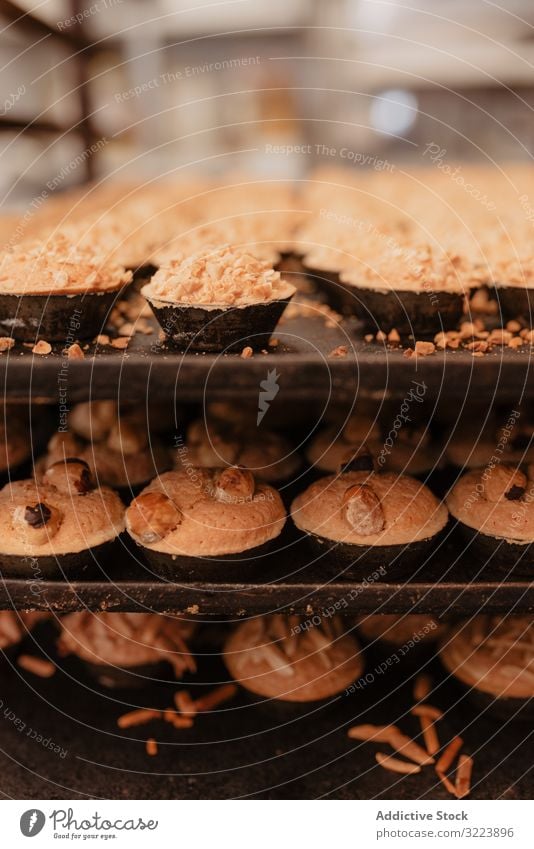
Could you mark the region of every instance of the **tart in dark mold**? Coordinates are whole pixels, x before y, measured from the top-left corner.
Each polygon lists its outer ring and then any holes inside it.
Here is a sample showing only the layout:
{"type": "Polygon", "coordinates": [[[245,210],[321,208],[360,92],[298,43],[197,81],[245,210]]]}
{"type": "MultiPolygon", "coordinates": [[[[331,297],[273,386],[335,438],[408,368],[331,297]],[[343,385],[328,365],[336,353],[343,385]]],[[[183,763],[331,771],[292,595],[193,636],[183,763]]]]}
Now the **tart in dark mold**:
{"type": "Polygon", "coordinates": [[[86,463],[68,459],[51,465],[39,483],[34,480],[15,481],[5,486],[0,492],[0,530],[2,537],[0,552],[0,574],[31,578],[64,576],[70,578],[83,577],[106,566],[115,550],[115,544],[124,527],[124,507],[118,495],[110,489],[96,487],[86,463]]]}
{"type": "Polygon", "coordinates": [[[498,616],[480,615],[459,624],[442,639],[439,656],[444,669],[457,680],[465,691],[470,702],[478,709],[498,719],[508,721],[515,719],[532,721],[534,717],[534,618],[527,616],[498,616]]]}
{"type": "Polygon", "coordinates": [[[225,246],[202,251],[185,260],[162,266],[150,282],[142,290],[169,342],[183,350],[212,352],[241,350],[245,347],[264,348],[295,291],[295,287],[280,278],[280,274],[269,267],[269,263],[236,248],[225,246]]]}
{"type": "Polygon", "coordinates": [[[34,341],[38,338],[59,342],[70,338],[90,338],[102,331],[120,291],[131,280],[131,274],[116,264],[103,264],[100,257],[92,250],[76,246],[62,235],[48,242],[19,245],[4,254],[0,267],[0,333],[22,341],[34,341]]]}
{"type": "Polygon", "coordinates": [[[438,332],[455,328],[460,320],[464,311],[466,297],[479,282],[474,279],[470,267],[458,257],[449,257],[426,246],[415,248],[399,246],[392,250],[385,250],[380,254],[341,274],[340,281],[353,298],[354,312],[371,332],[397,330],[401,336],[432,337],[438,332]]]}
{"type": "Polygon", "coordinates": [[[68,615],[61,620],[62,629],[58,642],[58,650],[61,656],[73,655],[82,662],[86,671],[101,685],[108,688],[140,688],[161,681],[170,681],[196,671],[196,663],[187,644],[195,629],[194,623],[163,615],[148,613],[94,613],[87,611],[68,615]]]}
{"type": "Polygon", "coordinates": [[[265,709],[279,719],[290,719],[333,704],[350,690],[351,685],[362,675],[364,666],[363,655],[357,640],[351,633],[347,633],[339,617],[322,617],[320,624],[314,624],[302,617],[274,614],[251,619],[237,626],[224,643],[223,660],[231,676],[243,689],[252,703],[265,709]]]}
{"type": "Polygon", "coordinates": [[[373,471],[373,460],[368,456],[368,470],[362,469],[366,454],[356,456],[356,464],[346,463],[340,473],[321,478],[313,483],[292,502],[291,515],[296,526],[305,534],[312,551],[319,557],[323,567],[343,573],[346,577],[363,578],[373,569],[381,566],[386,569],[389,580],[412,573],[425,557],[448,521],[447,510],[423,483],[411,477],[373,471]]]}
{"type": "Polygon", "coordinates": [[[513,466],[502,464],[470,471],[461,477],[448,494],[446,500],[450,514],[456,521],[461,533],[469,545],[469,550],[480,563],[504,575],[532,577],[534,569],[534,484],[523,471],[513,466]]]}
{"type": "Polygon", "coordinates": [[[267,568],[270,554],[276,546],[286,521],[286,512],[278,492],[267,484],[256,480],[248,470],[236,467],[215,470],[192,467],[159,475],[130,505],[125,515],[128,533],[141,548],[152,571],[168,580],[219,579],[223,576],[245,581],[252,571],[267,568]]]}

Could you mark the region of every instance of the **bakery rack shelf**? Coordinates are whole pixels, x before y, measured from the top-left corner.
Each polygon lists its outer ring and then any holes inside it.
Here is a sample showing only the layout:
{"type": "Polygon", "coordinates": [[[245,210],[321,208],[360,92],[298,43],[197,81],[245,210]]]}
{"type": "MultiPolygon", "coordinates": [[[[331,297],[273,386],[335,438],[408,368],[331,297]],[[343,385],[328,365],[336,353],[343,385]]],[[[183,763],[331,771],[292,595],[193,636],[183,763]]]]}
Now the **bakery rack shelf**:
{"type": "Polygon", "coordinates": [[[480,358],[474,358],[468,350],[437,352],[431,356],[406,358],[402,349],[389,348],[379,342],[365,343],[360,325],[346,319],[333,327],[327,327],[322,317],[299,316],[284,321],[274,333],[280,345],[266,354],[258,353],[246,361],[237,354],[197,354],[175,351],[160,342],[155,323],[151,335],[135,334],[126,351],[91,343],[83,360],[67,360],[59,345],[46,357],[34,355],[31,350],[20,343],[0,357],[0,378],[6,397],[27,402],[28,397],[53,403],[58,401],[58,382],[63,380],[70,405],[82,400],[112,397],[134,400],[147,397],[172,398],[182,401],[200,401],[207,397],[257,397],[260,383],[271,369],[277,369],[280,391],[279,402],[292,403],[298,400],[313,398],[319,401],[351,399],[360,391],[386,391],[393,397],[404,397],[414,380],[425,383],[427,398],[448,397],[463,400],[469,392],[470,398],[513,400],[516,404],[524,397],[534,395],[534,372],[531,347],[521,350],[497,349],[480,358]],[[346,355],[336,357],[333,353],[340,345],[347,348],[346,355]]]}
{"type": "Polygon", "coordinates": [[[37,569],[20,578],[3,577],[0,584],[0,609],[51,609],[60,613],[87,608],[101,611],[150,610],[211,617],[226,616],[242,617],[276,611],[310,616],[327,611],[350,615],[366,612],[426,612],[448,616],[463,616],[484,612],[512,611],[517,613],[534,611],[534,582],[492,573],[491,566],[475,567],[467,551],[457,557],[458,542],[453,538],[442,544],[428,562],[422,561],[416,574],[409,580],[400,580],[389,565],[370,567],[363,581],[350,580],[333,569],[326,554],[318,561],[310,562],[302,539],[288,545],[272,559],[266,558],[247,582],[231,580],[205,581],[201,575],[185,582],[171,582],[156,578],[135,551],[123,551],[121,563],[110,572],[84,581],[42,580],[37,569]]]}
{"type": "MultiPolygon", "coordinates": [[[[361,722],[388,723],[394,715],[407,733],[417,734],[417,720],[410,716],[412,681],[400,665],[359,692],[324,709],[312,709],[308,720],[283,720],[251,705],[241,695],[218,711],[201,717],[191,729],[176,732],[168,723],[156,722],[122,732],[115,721],[125,710],[125,705],[162,708],[171,703],[176,686],[156,685],[147,691],[98,691],[81,669],[66,659],[52,678],[39,679],[4,661],[2,667],[3,692],[9,693],[9,711],[20,720],[18,726],[7,720],[0,724],[0,767],[3,777],[0,795],[5,798],[40,799],[69,798],[143,798],[374,799],[437,799],[450,803],[451,799],[430,767],[417,775],[400,777],[379,768],[373,758],[379,747],[347,739],[347,727],[361,722]],[[36,745],[28,733],[20,733],[20,721],[61,750],[61,770],[53,748],[36,745]],[[158,740],[158,758],[146,757],[145,741],[150,735],[158,740]],[[95,726],[101,742],[95,750],[95,726]],[[28,687],[32,688],[34,697],[28,700],[28,687]],[[71,686],[73,674],[78,686],[71,686]]],[[[523,723],[501,723],[472,711],[452,682],[441,681],[442,674],[435,664],[428,668],[437,684],[432,702],[447,712],[444,731],[449,735],[460,732],[474,761],[472,799],[531,798],[532,776],[528,726],[523,723]]],[[[221,666],[199,669],[198,681],[221,681],[227,676],[221,666]]],[[[371,670],[379,661],[370,654],[367,663],[371,670]]]]}

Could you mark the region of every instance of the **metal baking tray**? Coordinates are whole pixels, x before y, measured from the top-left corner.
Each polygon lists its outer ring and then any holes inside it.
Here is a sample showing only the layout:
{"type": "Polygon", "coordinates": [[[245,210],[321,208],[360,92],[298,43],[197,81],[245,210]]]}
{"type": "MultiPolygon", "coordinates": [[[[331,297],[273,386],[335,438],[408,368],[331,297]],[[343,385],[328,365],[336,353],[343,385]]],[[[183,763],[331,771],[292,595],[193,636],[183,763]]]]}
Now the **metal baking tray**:
{"type": "Polygon", "coordinates": [[[384,563],[385,574],[380,574],[380,567],[370,567],[366,582],[351,581],[333,569],[327,553],[316,563],[311,562],[304,542],[290,536],[285,549],[272,557],[262,560],[257,572],[246,581],[225,581],[223,573],[217,582],[203,580],[200,566],[197,580],[177,583],[164,581],[153,575],[136,549],[125,547],[113,570],[91,580],[68,582],[64,580],[42,580],[30,570],[27,577],[1,579],[0,584],[0,608],[37,609],[64,612],[86,608],[94,610],[146,610],[192,614],[208,617],[227,616],[241,617],[275,611],[312,616],[325,611],[356,615],[362,612],[396,612],[409,611],[461,616],[484,612],[512,611],[516,613],[534,611],[534,583],[492,573],[490,567],[476,567],[453,534],[443,543],[438,545],[428,561],[421,561],[415,575],[408,581],[387,574],[388,562],[384,563]]]}
{"type": "MultiPolygon", "coordinates": [[[[143,691],[99,691],[73,660],[46,681],[1,662],[3,714],[0,724],[0,768],[3,776],[0,797],[21,799],[102,798],[146,799],[215,798],[298,799],[435,799],[452,801],[430,767],[408,778],[384,771],[375,763],[375,753],[384,747],[349,740],[345,732],[350,725],[366,722],[381,724],[398,722],[406,733],[417,735],[417,719],[408,715],[412,702],[410,673],[400,665],[354,695],[304,717],[284,719],[248,703],[242,695],[197,720],[192,729],[176,731],[163,721],[121,731],[115,722],[121,714],[136,707],[170,707],[177,685],[156,684],[143,691]],[[148,757],[144,742],[151,736],[158,741],[158,756],[148,757]],[[36,742],[35,734],[48,744],[36,742]]],[[[472,710],[454,684],[443,682],[432,696],[432,703],[449,712],[438,730],[443,743],[459,732],[474,760],[471,799],[530,799],[534,790],[534,772],[528,740],[533,731],[530,724],[495,721],[472,710]]],[[[196,682],[219,682],[227,677],[217,659],[208,666],[202,660],[196,682]]],[[[434,661],[428,669],[440,680],[434,661]]],[[[368,668],[373,668],[373,655],[368,656],[368,668]]]]}
{"type": "Polygon", "coordinates": [[[136,334],[126,351],[90,344],[84,360],[67,360],[58,344],[48,356],[33,355],[31,349],[19,343],[10,351],[0,355],[0,380],[7,398],[24,401],[30,398],[57,404],[60,382],[64,386],[69,405],[87,399],[118,397],[128,400],[172,398],[184,401],[198,401],[208,397],[257,396],[260,382],[266,378],[268,370],[275,368],[279,376],[280,399],[289,404],[310,396],[317,400],[353,398],[359,390],[382,391],[401,397],[408,391],[413,380],[425,382],[427,397],[479,398],[489,399],[496,395],[503,399],[519,399],[534,392],[532,349],[528,346],[524,350],[498,349],[478,359],[466,350],[438,352],[431,356],[406,359],[400,349],[389,348],[379,342],[365,343],[361,327],[356,321],[343,319],[338,326],[327,327],[324,317],[299,317],[282,322],[274,333],[280,342],[278,347],[245,360],[238,354],[188,354],[173,350],[158,341],[158,327],[153,319],[154,334],[148,335],[136,334]],[[338,346],[346,346],[349,352],[343,357],[330,356],[338,346]]]}

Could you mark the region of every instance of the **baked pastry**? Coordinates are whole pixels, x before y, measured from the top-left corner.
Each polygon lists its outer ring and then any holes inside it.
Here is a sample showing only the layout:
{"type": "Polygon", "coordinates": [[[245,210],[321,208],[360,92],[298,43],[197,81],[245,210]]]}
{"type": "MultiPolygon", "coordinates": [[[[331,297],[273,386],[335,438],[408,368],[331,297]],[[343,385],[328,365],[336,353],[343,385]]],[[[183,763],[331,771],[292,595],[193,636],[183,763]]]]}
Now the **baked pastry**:
{"type": "Polygon", "coordinates": [[[36,464],[37,474],[42,473],[50,464],[66,458],[77,458],[86,462],[99,485],[111,486],[127,501],[156,475],[170,468],[172,463],[169,450],[158,437],[149,436],[148,429],[143,413],[132,409],[120,411],[115,401],[94,401],[75,405],[68,417],[69,431],[55,433],[49,442],[46,456],[36,464]]]}
{"type": "Polygon", "coordinates": [[[356,459],[358,471],[348,471],[320,478],[294,499],[291,508],[291,516],[297,528],[304,532],[313,551],[320,556],[327,553],[326,566],[330,562],[335,569],[343,568],[350,575],[366,576],[370,567],[378,565],[386,566],[391,578],[415,562],[419,562],[448,522],[447,510],[424,484],[412,477],[372,471],[372,459],[367,455],[359,455],[356,459]],[[366,470],[362,470],[366,460],[370,463],[366,470]]]}
{"type": "Polygon", "coordinates": [[[532,577],[532,544],[534,540],[534,482],[519,468],[504,464],[500,464],[470,471],[460,478],[447,495],[446,501],[450,514],[456,521],[463,536],[469,543],[469,551],[483,563],[487,563],[507,575],[513,573],[532,577]]]}
{"type": "Polygon", "coordinates": [[[17,646],[38,623],[48,618],[49,614],[45,612],[25,612],[13,610],[7,610],[5,611],[0,611],[0,649],[4,654],[17,646]]]}
{"type": "Polygon", "coordinates": [[[247,346],[258,348],[266,347],[274,329],[295,291],[295,287],[283,280],[269,263],[235,247],[225,246],[204,249],[184,260],[172,261],[161,267],[151,280],[141,291],[147,299],[168,339],[178,347],[191,351],[223,351],[241,349],[247,346]]]}
{"type": "Polygon", "coordinates": [[[497,616],[481,615],[457,625],[443,640],[439,652],[440,659],[447,672],[453,675],[468,691],[468,697],[479,707],[503,719],[530,718],[534,715],[534,619],[530,616],[497,616]]]}
{"type": "Polygon", "coordinates": [[[109,687],[137,687],[152,683],[157,678],[169,678],[169,671],[173,678],[180,679],[187,673],[195,673],[196,663],[187,644],[195,629],[194,623],[168,616],[150,613],[95,613],[87,611],[69,614],[61,619],[61,632],[58,642],[58,651],[63,656],[74,655],[84,662],[85,667],[100,684],[109,687]]]}
{"type": "Polygon", "coordinates": [[[409,670],[420,669],[422,664],[429,661],[435,653],[435,644],[447,631],[448,625],[437,618],[428,614],[377,614],[363,616],[357,623],[358,632],[372,653],[373,663],[376,667],[383,661],[388,662],[388,675],[394,674],[395,668],[402,677],[409,670]],[[391,659],[395,661],[393,665],[391,659]]]}
{"type": "Polygon", "coordinates": [[[165,473],[150,483],[131,503],[126,513],[127,532],[141,547],[152,569],[167,578],[220,576],[226,574],[246,576],[254,566],[258,565],[282,532],[286,519],[285,508],[277,491],[265,483],[256,480],[250,471],[237,467],[221,469],[191,468],[165,473]]]}
{"type": "Polygon", "coordinates": [[[299,617],[274,614],[251,619],[238,625],[229,636],[224,646],[223,659],[230,674],[249,694],[269,702],[269,708],[280,702],[296,704],[308,708],[321,702],[334,701],[363,673],[364,663],[359,644],[352,634],[346,633],[340,617],[325,618],[317,625],[312,625],[299,617]]]}
{"type": "Polygon", "coordinates": [[[13,482],[0,489],[0,569],[3,574],[28,575],[38,567],[40,575],[49,577],[63,574],[70,577],[80,576],[93,567],[104,565],[113,553],[114,544],[124,528],[124,507],[118,495],[110,489],[97,487],[86,463],[78,460],[56,462],[48,468],[39,483],[32,479],[13,482]]]}
{"type": "Polygon", "coordinates": [[[331,473],[343,468],[353,455],[366,447],[374,457],[376,467],[381,470],[414,475],[424,475],[434,469],[438,461],[437,451],[427,428],[405,424],[399,429],[392,429],[390,433],[383,434],[378,421],[373,417],[356,413],[340,423],[330,425],[318,433],[309,444],[306,451],[308,462],[318,471],[331,473]]]}
{"type": "Polygon", "coordinates": [[[46,242],[22,243],[3,253],[0,262],[0,332],[7,336],[27,341],[35,341],[39,336],[48,341],[65,341],[69,334],[79,338],[90,338],[102,331],[110,311],[120,291],[131,280],[131,273],[116,263],[103,261],[103,257],[92,249],[79,247],[64,236],[59,235],[46,242]]]}
{"type": "Polygon", "coordinates": [[[175,467],[179,469],[188,464],[205,468],[221,468],[232,465],[243,466],[248,469],[258,478],[270,483],[279,483],[290,480],[300,467],[300,458],[287,439],[281,434],[251,425],[245,421],[243,424],[224,423],[220,420],[213,420],[209,423],[201,419],[197,419],[190,424],[187,430],[185,446],[180,446],[175,455],[175,467]]]}
{"type": "Polygon", "coordinates": [[[520,416],[518,411],[510,411],[499,416],[492,414],[487,419],[483,411],[477,419],[470,414],[471,421],[462,421],[454,430],[446,444],[446,455],[450,464],[460,470],[467,469],[480,468],[490,463],[495,456],[499,456],[502,461],[516,465],[534,462],[534,427],[525,414],[520,416]]]}
{"type": "Polygon", "coordinates": [[[427,246],[399,245],[388,251],[383,244],[381,251],[362,257],[356,267],[344,271],[339,278],[353,297],[355,312],[368,330],[389,332],[395,329],[401,336],[432,337],[438,332],[455,328],[464,311],[465,297],[480,284],[471,265],[459,256],[449,255],[427,246]]]}
{"type": "Polygon", "coordinates": [[[3,484],[17,476],[31,457],[32,443],[30,436],[30,419],[27,406],[22,405],[10,404],[0,408],[0,482],[3,484]]]}
{"type": "MultiPolygon", "coordinates": [[[[527,256],[514,257],[497,261],[492,269],[492,281],[497,299],[499,312],[505,321],[519,319],[523,321],[531,328],[534,315],[534,265],[531,253],[527,256]]],[[[524,244],[530,244],[530,233],[527,240],[519,247],[520,252],[524,250],[524,244]]]]}

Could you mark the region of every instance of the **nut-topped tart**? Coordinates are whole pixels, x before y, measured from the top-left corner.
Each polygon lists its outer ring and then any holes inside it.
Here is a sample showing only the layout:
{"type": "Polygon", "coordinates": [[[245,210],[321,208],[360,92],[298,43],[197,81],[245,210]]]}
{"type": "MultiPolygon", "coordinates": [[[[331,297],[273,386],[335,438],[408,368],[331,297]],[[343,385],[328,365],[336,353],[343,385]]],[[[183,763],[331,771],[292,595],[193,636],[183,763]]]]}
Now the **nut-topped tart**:
{"type": "Polygon", "coordinates": [[[328,559],[336,569],[343,568],[351,575],[365,575],[370,566],[383,565],[389,570],[389,578],[399,573],[423,556],[447,523],[448,517],[447,509],[423,483],[411,477],[375,471],[372,457],[363,450],[346,461],[338,474],[321,478],[313,483],[292,502],[291,515],[296,526],[305,533],[308,541],[318,556],[328,553],[328,559]]]}
{"type": "Polygon", "coordinates": [[[59,461],[48,468],[39,483],[32,479],[8,483],[0,492],[0,533],[2,540],[0,551],[0,569],[3,574],[24,575],[31,571],[31,567],[38,566],[42,575],[51,576],[63,574],[74,577],[108,562],[119,534],[124,531],[124,507],[117,493],[106,487],[97,487],[87,464],[79,460],[59,461]]]}
{"type": "Polygon", "coordinates": [[[79,338],[89,338],[101,332],[120,291],[131,279],[131,273],[93,249],[81,247],[61,234],[46,242],[23,243],[4,253],[0,260],[0,331],[7,336],[27,341],[35,341],[39,335],[48,341],[65,341],[75,323],[75,335],[79,338]]]}
{"type": "Polygon", "coordinates": [[[270,709],[280,710],[279,703],[297,705],[309,710],[323,703],[338,699],[363,672],[364,662],[359,643],[351,633],[347,633],[339,617],[325,618],[317,625],[311,625],[298,617],[275,614],[251,619],[237,626],[227,640],[223,652],[223,659],[230,674],[257,701],[268,701],[270,709]]]}
{"type": "Polygon", "coordinates": [[[470,471],[461,477],[448,494],[446,500],[451,516],[455,519],[462,534],[469,543],[469,551],[475,555],[480,562],[487,563],[502,573],[532,576],[532,545],[534,541],[534,481],[531,477],[534,473],[534,467],[530,465],[527,473],[514,466],[501,464],[470,471]]]}
{"type": "Polygon", "coordinates": [[[195,673],[196,663],[187,644],[195,629],[195,623],[164,615],[148,613],[96,613],[85,611],[70,614],[62,618],[58,649],[61,656],[74,655],[83,662],[86,670],[102,685],[108,687],[140,687],[161,679],[166,680],[170,677],[180,679],[187,673],[195,673]]]}
{"type": "Polygon", "coordinates": [[[176,346],[191,351],[221,351],[242,349],[248,346],[259,348],[265,347],[283,312],[296,290],[265,260],[234,246],[224,245],[208,247],[185,259],[168,260],[141,290],[151,306],[167,338],[176,346]]]}
{"type": "Polygon", "coordinates": [[[263,482],[256,480],[249,470],[242,468],[208,469],[192,467],[166,473],[153,480],[132,502],[126,513],[127,532],[141,547],[152,569],[166,578],[201,577],[247,576],[251,569],[261,564],[283,530],[286,519],[285,508],[277,490],[263,482]]]}
{"type": "Polygon", "coordinates": [[[468,691],[469,698],[479,707],[505,719],[531,719],[534,714],[534,619],[530,616],[498,616],[480,615],[457,625],[454,630],[443,639],[440,650],[440,659],[446,670],[453,675],[468,691]]]}

